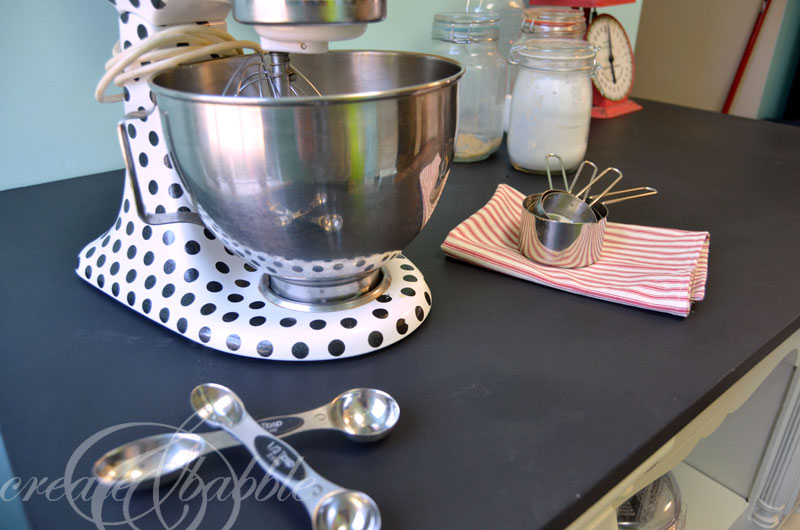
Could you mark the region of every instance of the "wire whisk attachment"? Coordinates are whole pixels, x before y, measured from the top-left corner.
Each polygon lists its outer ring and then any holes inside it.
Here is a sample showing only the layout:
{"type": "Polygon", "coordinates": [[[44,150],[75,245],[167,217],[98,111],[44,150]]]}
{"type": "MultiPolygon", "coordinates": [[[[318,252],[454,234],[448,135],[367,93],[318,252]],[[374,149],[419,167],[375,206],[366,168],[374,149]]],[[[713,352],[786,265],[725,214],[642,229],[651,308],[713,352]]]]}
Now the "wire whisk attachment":
{"type": "Polygon", "coordinates": [[[289,54],[281,52],[266,52],[253,55],[250,59],[243,62],[229,80],[223,91],[222,96],[268,98],[318,96],[322,95],[310,80],[296,68],[290,65],[289,54]]]}

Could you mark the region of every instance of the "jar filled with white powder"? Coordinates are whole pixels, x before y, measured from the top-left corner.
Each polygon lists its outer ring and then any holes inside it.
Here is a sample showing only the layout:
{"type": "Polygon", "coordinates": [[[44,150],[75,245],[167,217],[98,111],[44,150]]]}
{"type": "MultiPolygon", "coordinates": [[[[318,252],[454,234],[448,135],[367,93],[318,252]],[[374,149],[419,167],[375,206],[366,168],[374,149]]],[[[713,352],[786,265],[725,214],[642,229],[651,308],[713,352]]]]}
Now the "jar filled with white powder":
{"type": "Polygon", "coordinates": [[[502,142],[503,128],[503,110],[506,90],[507,68],[505,59],[498,50],[498,40],[500,32],[499,17],[496,13],[443,13],[435,15],[432,28],[432,53],[456,59],[466,69],[458,87],[459,103],[454,161],[459,162],[472,162],[485,159],[497,150],[502,142]]]}
{"type": "MultiPolygon", "coordinates": [[[[536,38],[563,38],[583,40],[586,29],[586,24],[583,12],[578,9],[555,7],[532,7],[524,10],[524,15],[518,39],[513,43],[511,49],[523,47],[526,41],[536,38]]],[[[518,65],[509,65],[509,80],[508,93],[511,93],[518,71],[518,65]]]]}
{"type": "Polygon", "coordinates": [[[519,66],[519,73],[513,85],[507,139],[507,148],[512,166],[521,171],[537,173],[546,171],[545,158],[549,152],[559,155],[567,170],[575,169],[584,158],[587,146],[592,106],[592,85],[591,78],[595,70],[595,48],[582,40],[549,38],[545,39],[530,39],[522,46],[511,50],[510,62],[519,66]]]}

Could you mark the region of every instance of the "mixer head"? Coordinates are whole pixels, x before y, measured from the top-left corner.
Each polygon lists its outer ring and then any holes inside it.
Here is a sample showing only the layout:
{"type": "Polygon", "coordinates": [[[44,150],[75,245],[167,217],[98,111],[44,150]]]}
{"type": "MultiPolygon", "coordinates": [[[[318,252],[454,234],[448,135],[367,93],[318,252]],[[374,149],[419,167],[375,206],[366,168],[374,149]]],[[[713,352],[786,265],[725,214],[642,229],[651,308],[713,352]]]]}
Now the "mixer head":
{"type": "Polygon", "coordinates": [[[289,97],[322,95],[304,74],[290,65],[289,53],[323,53],[328,51],[328,42],[355,38],[364,33],[367,23],[383,20],[386,15],[386,0],[233,0],[233,17],[240,23],[252,25],[260,36],[262,48],[269,51],[243,64],[241,70],[234,75],[222,95],[265,97],[289,97]]]}
{"type": "Polygon", "coordinates": [[[355,38],[364,33],[367,23],[382,21],[386,16],[386,0],[233,0],[233,15],[238,22],[254,26],[261,37],[262,47],[266,50],[278,52],[323,53],[328,50],[328,42],[355,38]]]}

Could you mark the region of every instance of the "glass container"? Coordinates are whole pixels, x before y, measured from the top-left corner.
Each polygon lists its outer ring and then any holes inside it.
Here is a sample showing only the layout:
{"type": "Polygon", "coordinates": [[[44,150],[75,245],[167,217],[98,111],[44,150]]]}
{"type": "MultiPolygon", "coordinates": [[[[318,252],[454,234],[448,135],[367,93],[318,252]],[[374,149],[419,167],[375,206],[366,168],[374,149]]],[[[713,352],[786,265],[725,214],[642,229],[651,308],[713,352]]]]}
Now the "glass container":
{"type": "MultiPolygon", "coordinates": [[[[524,46],[525,42],[533,38],[560,38],[583,39],[586,31],[586,21],[583,13],[580,9],[549,7],[535,7],[525,9],[519,36],[512,45],[512,49],[524,46]]],[[[508,75],[508,94],[510,94],[517,76],[518,70],[517,65],[510,65],[508,75]]]]}
{"type": "Polygon", "coordinates": [[[432,31],[432,52],[456,60],[466,69],[459,85],[459,104],[454,161],[459,162],[472,162],[482,160],[494,153],[502,142],[503,126],[503,108],[505,99],[507,70],[506,62],[497,48],[499,33],[499,17],[492,13],[477,14],[463,13],[441,13],[434,16],[432,31]]]}
{"type": "Polygon", "coordinates": [[[500,31],[498,43],[498,48],[503,57],[507,59],[512,43],[516,41],[520,33],[520,29],[524,16],[524,7],[528,0],[452,0],[447,6],[447,11],[479,14],[494,13],[500,18],[499,25],[500,31]]]}
{"type": "Polygon", "coordinates": [[[583,39],[586,29],[586,21],[583,13],[580,9],[549,7],[536,7],[525,9],[521,29],[520,40],[533,37],[538,38],[566,38],[583,39]]]}
{"type": "Polygon", "coordinates": [[[512,50],[510,61],[519,66],[520,70],[513,87],[508,126],[507,147],[512,166],[521,171],[539,173],[546,172],[545,157],[549,152],[560,156],[567,170],[575,169],[584,158],[587,146],[592,106],[592,77],[595,71],[595,48],[582,40],[545,38],[528,40],[522,47],[512,50]]]}

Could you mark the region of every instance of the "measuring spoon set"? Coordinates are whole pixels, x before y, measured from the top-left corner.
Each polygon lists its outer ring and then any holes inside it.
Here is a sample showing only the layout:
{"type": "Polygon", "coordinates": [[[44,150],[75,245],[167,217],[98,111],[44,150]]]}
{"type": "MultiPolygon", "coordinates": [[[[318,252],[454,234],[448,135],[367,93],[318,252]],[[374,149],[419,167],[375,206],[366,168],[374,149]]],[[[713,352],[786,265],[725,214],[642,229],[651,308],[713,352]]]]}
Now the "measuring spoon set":
{"type": "Polygon", "coordinates": [[[166,484],[177,479],[185,468],[204,455],[236,446],[243,445],[269,475],[297,494],[309,514],[313,530],[380,530],[382,517],[376,504],[366,493],[341,487],[327,480],[305,463],[297,451],[281,439],[302,432],[316,430],[335,430],[357,442],[374,442],[386,436],[399,420],[400,407],[392,396],[378,389],[360,388],[346,391],[325,405],[305,412],[256,420],[248,414],[240,398],[227,387],[210,383],[197,386],[191,393],[191,404],[198,416],[211,426],[222,429],[205,433],[180,432],[151,436],[130,442],[107,452],[93,465],[93,474],[103,484],[111,486],[151,487],[166,484]]]}

